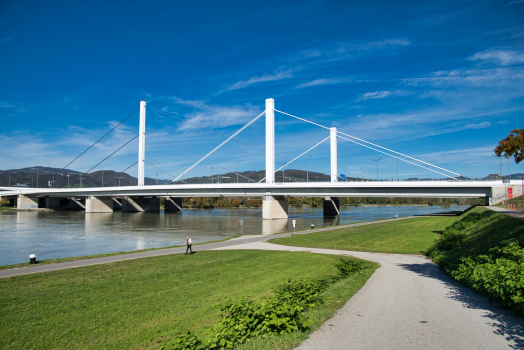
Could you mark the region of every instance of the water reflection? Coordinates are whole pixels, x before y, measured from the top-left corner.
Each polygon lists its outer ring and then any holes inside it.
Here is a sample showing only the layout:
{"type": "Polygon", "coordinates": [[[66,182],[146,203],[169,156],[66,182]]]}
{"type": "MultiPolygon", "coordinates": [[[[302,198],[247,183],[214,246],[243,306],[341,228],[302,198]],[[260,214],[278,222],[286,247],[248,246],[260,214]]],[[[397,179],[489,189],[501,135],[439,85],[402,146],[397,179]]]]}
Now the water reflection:
{"type": "Polygon", "coordinates": [[[186,210],[182,213],[86,213],[79,211],[0,211],[0,265],[28,261],[28,254],[36,254],[38,259],[78,256],[180,245],[184,245],[186,236],[190,236],[194,243],[223,239],[241,233],[240,219],[244,219],[243,230],[244,235],[266,235],[293,230],[292,220],[296,220],[296,230],[309,229],[312,224],[316,227],[330,226],[392,217],[397,214],[401,217],[412,215],[464,209],[467,206],[440,207],[414,206],[367,206],[365,207],[340,207],[341,216],[335,217],[323,218],[322,208],[289,208],[289,219],[271,220],[261,220],[261,209],[234,209],[186,210]]]}

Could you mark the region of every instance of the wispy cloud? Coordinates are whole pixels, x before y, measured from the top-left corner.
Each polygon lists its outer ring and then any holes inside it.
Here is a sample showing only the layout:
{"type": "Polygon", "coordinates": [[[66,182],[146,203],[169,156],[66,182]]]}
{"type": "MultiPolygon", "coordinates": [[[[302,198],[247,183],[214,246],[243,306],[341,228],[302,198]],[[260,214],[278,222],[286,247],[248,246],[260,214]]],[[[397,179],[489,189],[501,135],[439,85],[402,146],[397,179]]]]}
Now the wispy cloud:
{"type": "Polygon", "coordinates": [[[176,103],[192,107],[196,110],[185,115],[186,119],[188,123],[181,124],[178,128],[179,131],[199,129],[197,125],[204,127],[222,128],[245,123],[256,116],[261,112],[260,108],[249,104],[242,106],[226,106],[210,105],[203,101],[197,101],[185,100],[175,97],[173,99],[176,103]]]}
{"type": "Polygon", "coordinates": [[[12,39],[14,35],[15,34],[11,34],[9,37],[2,39],[0,39],[0,45],[5,43],[12,39]]]}
{"type": "Polygon", "coordinates": [[[517,6],[524,5],[524,0],[515,0],[511,1],[507,3],[506,2],[506,6],[517,6]]]}
{"type": "MultiPolygon", "coordinates": [[[[383,51],[387,55],[393,54],[395,49],[411,45],[410,41],[404,38],[392,38],[392,39],[369,41],[333,42],[312,48],[297,51],[278,57],[273,57],[265,62],[256,63],[263,66],[272,65],[278,67],[271,73],[256,74],[250,73],[254,76],[246,80],[241,80],[226,86],[217,93],[221,93],[245,88],[255,84],[278,81],[286,79],[297,78],[298,72],[307,72],[316,69],[320,66],[326,66],[339,64],[345,61],[364,57],[366,55],[383,51]]],[[[326,78],[315,80],[298,85],[296,88],[301,88],[319,85],[336,84],[344,82],[351,78],[326,78]]]]}
{"type": "Polygon", "coordinates": [[[391,96],[406,96],[410,94],[411,94],[411,92],[403,90],[398,90],[394,91],[382,91],[368,92],[363,94],[356,99],[356,101],[363,101],[373,99],[380,99],[387,98],[391,96]]]}
{"type": "Polygon", "coordinates": [[[293,75],[291,68],[290,69],[277,71],[271,74],[264,74],[260,76],[252,77],[247,80],[242,80],[235,83],[224,88],[223,91],[228,91],[240,89],[245,88],[251,85],[265,82],[274,81],[291,78],[293,75]]]}
{"type": "Polygon", "coordinates": [[[323,85],[331,85],[343,83],[350,81],[350,79],[348,78],[322,78],[320,79],[316,79],[312,81],[305,83],[299,85],[294,88],[298,88],[297,89],[309,87],[323,85]]]}
{"type": "Polygon", "coordinates": [[[484,163],[493,153],[493,146],[482,146],[480,147],[470,148],[450,150],[446,151],[440,150],[437,152],[433,152],[415,155],[419,158],[429,162],[437,163],[441,164],[450,163],[469,163],[467,164],[482,162],[484,163]]]}
{"type": "Polygon", "coordinates": [[[508,50],[492,48],[481,52],[476,53],[468,58],[469,60],[476,61],[485,61],[499,64],[505,66],[520,64],[524,63],[524,52],[520,52],[513,50],[508,50]]]}

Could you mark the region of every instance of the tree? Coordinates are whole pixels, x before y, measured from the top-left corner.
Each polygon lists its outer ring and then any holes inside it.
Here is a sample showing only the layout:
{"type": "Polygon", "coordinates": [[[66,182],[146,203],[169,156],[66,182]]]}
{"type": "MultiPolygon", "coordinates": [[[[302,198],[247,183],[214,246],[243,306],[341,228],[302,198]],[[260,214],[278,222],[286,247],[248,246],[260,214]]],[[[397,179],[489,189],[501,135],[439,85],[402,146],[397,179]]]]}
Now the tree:
{"type": "Polygon", "coordinates": [[[514,156],[515,161],[517,164],[524,159],[524,129],[514,129],[506,138],[500,141],[498,146],[496,147],[494,151],[497,156],[503,156],[508,158],[514,156]]]}

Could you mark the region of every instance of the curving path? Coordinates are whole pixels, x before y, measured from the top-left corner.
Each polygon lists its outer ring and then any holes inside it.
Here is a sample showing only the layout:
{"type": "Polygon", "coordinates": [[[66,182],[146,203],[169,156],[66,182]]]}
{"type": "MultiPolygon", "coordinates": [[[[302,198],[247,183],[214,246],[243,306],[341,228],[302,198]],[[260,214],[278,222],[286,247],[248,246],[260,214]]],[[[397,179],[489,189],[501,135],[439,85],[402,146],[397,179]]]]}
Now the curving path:
{"type": "MultiPolygon", "coordinates": [[[[299,346],[299,350],[361,349],[524,349],[524,318],[513,316],[508,312],[487,303],[483,297],[462,286],[438,270],[432,262],[423,256],[412,255],[373,253],[285,246],[262,242],[267,239],[291,235],[287,233],[269,237],[259,236],[244,237],[232,240],[194,246],[195,250],[236,249],[256,249],[298,251],[339,255],[348,255],[378,263],[382,266],[373,274],[363,288],[356,294],[329,320],[307,340],[299,346]]],[[[118,261],[185,252],[185,247],[178,247],[63,263],[0,271],[0,278],[9,277],[118,261]]],[[[374,222],[337,226],[338,228],[373,224],[374,222]]],[[[318,231],[326,231],[333,228],[296,232],[300,234],[318,231]]]]}
{"type": "Polygon", "coordinates": [[[264,242],[254,242],[216,249],[252,249],[302,251],[325,254],[347,255],[379,263],[381,267],[372,275],[364,287],[356,294],[329,320],[296,349],[303,350],[356,349],[485,349],[524,349],[524,318],[513,316],[508,312],[487,303],[483,297],[460,285],[436,268],[435,264],[422,255],[387,254],[297,247],[277,245],[264,242]]]}

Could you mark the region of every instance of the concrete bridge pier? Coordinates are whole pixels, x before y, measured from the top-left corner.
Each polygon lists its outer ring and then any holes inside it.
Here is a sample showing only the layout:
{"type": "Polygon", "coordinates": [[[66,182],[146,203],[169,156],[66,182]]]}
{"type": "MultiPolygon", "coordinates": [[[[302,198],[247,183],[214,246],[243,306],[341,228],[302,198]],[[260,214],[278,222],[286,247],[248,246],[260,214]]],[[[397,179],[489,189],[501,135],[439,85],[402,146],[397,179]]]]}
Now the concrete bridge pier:
{"type": "Polygon", "coordinates": [[[122,212],[160,212],[160,198],[156,197],[124,197],[122,200],[122,212]]]}
{"type": "Polygon", "coordinates": [[[178,197],[169,197],[165,198],[165,212],[182,212],[182,198],[178,197]]]}
{"type": "Polygon", "coordinates": [[[39,198],[35,196],[30,196],[18,195],[17,202],[17,208],[20,209],[30,209],[28,210],[34,209],[38,209],[39,207],[39,198]]]}
{"type": "Polygon", "coordinates": [[[263,219],[273,220],[274,219],[288,219],[288,204],[286,200],[285,196],[275,196],[267,195],[263,196],[262,209],[263,219]]]}
{"type": "Polygon", "coordinates": [[[86,198],[85,211],[87,213],[113,213],[113,201],[111,197],[99,197],[91,196],[86,198]]]}
{"type": "Polygon", "coordinates": [[[324,197],[323,202],[323,213],[324,217],[328,217],[339,216],[340,214],[339,205],[339,201],[338,197],[324,197]]]}

